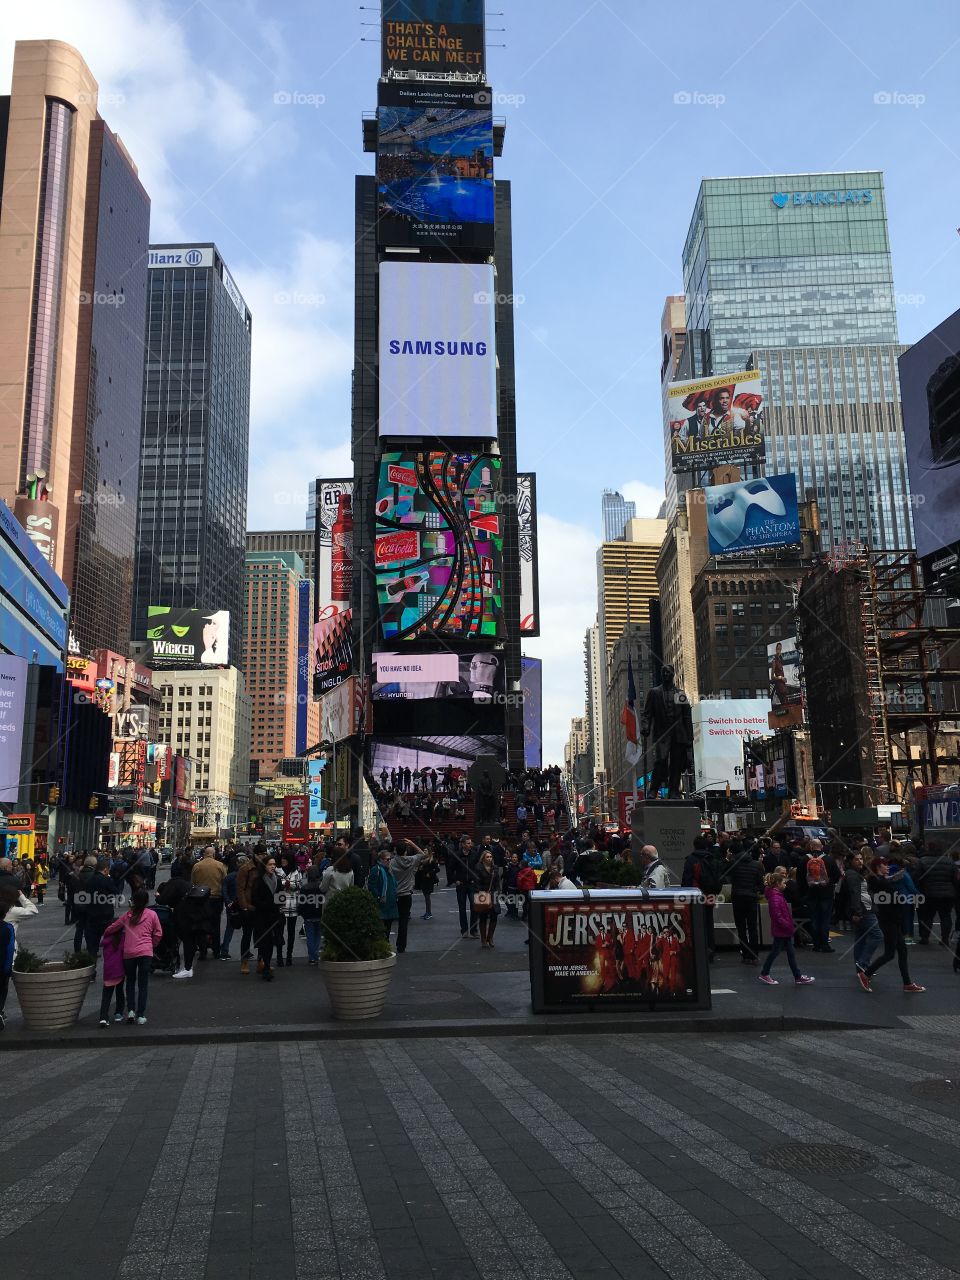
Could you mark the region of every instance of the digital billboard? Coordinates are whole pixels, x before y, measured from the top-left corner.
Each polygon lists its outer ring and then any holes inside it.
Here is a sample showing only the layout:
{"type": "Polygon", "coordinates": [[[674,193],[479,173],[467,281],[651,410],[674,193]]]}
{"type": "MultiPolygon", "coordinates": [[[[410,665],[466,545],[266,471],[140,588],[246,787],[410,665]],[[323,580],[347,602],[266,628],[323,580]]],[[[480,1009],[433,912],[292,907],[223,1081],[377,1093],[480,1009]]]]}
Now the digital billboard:
{"type": "Polygon", "coordinates": [[[697,380],[669,383],[666,403],[667,425],[673,472],[710,469],[729,463],[758,462],[764,460],[764,407],[760,371],[752,370],[697,380]]]}
{"type": "Polygon", "coordinates": [[[297,756],[303,755],[307,751],[308,706],[311,684],[311,665],[310,656],[312,623],[311,612],[311,583],[305,580],[298,582],[297,648],[297,673],[296,677],[297,697],[296,730],[295,739],[297,756]]]}
{"type": "Polygon", "coordinates": [[[494,170],[493,121],[490,94],[478,94],[475,85],[393,80],[381,82],[379,87],[377,165],[378,209],[378,240],[381,246],[438,245],[492,251],[494,244],[494,170]]]}
{"type": "Polygon", "coordinates": [[[501,458],[487,454],[417,453],[386,451],[381,458],[375,512],[374,564],[381,629],[385,641],[430,635],[453,639],[493,639],[502,637],[504,627],[502,597],[503,521],[501,514],[501,458]]]}
{"type": "Polygon", "coordinates": [[[797,545],[801,542],[796,480],[793,472],[704,488],[709,553],[716,556],[776,547],[797,545]]]}
{"type": "Polygon", "coordinates": [[[323,808],[322,791],[322,776],[327,764],[326,759],[313,759],[308,762],[308,811],[309,829],[316,829],[326,822],[326,812],[323,808]]]}
{"type": "Polygon", "coordinates": [[[499,735],[423,736],[404,736],[376,738],[370,740],[370,772],[379,782],[381,771],[403,768],[418,769],[434,768],[439,772],[449,767],[464,775],[480,756],[494,756],[505,768],[506,764],[506,736],[499,735]]]}
{"type": "Polygon", "coordinates": [[[314,674],[313,689],[314,697],[318,697],[335,687],[351,674],[353,663],[352,609],[348,608],[323,619],[313,627],[314,674]]]}
{"type": "Polygon", "coordinates": [[[704,699],[692,706],[694,772],[696,790],[724,790],[728,784],[733,791],[744,792],[743,761],[743,739],[765,735],[768,729],[769,699],[704,699]]]}
{"type": "Polygon", "coordinates": [[[804,719],[803,696],[800,666],[800,653],[796,635],[768,644],[767,649],[770,688],[771,708],[768,718],[768,727],[773,729],[802,725],[804,719]]]}
{"type": "Polygon", "coordinates": [[[376,677],[372,693],[373,699],[381,701],[396,700],[463,699],[483,704],[492,703],[497,695],[503,695],[505,686],[503,656],[492,652],[479,652],[467,655],[443,652],[415,656],[403,654],[380,653],[375,655],[376,677]]]}
{"type": "Polygon", "coordinates": [[[313,694],[316,699],[340,682],[352,669],[352,616],[349,605],[350,588],[344,566],[345,540],[335,526],[343,523],[345,502],[350,499],[350,518],[352,523],[352,479],[318,479],[316,516],[317,550],[315,573],[316,622],[313,640],[313,694]],[[338,543],[338,564],[336,575],[333,568],[333,551],[335,539],[338,543]]]}
{"type": "Polygon", "coordinates": [[[382,0],[381,13],[382,76],[386,76],[391,68],[407,72],[466,73],[477,75],[485,72],[485,0],[382,0]]]}
{"type": "Polygon", "coordinates": [[[387,261],[379,267],[379,433],[381,437],[479,438],[495,440],[497,433],[494,269],[486,264],[387,261]]]}
{"type": "Polygon", "coordinates": [[[911,492],[915,545],[930,586],[943,577],[956,583],[960,572],[960,417],[956,408],[960,391],[960,311],[956,312],[903,353],[898,360],[907,467],[911,492]]]}
{"type": "Polygon", "coordinates": [[[521,686],[523,697],[524,764],[526,768],[542,768],[542,732],[543,710],[542,687],[542,660],[523,656],[522,661],[521,686]]]}
{"type": "Polygon", "coordinates": [[[536,476],[532,473],[519,473],[517,477],[517,502],[518,540],[520,564],[520,630],[526,636],[536,636],[540,634],[536,476]]]}
{"type": "Polygon", "coordinates": [[[147,611],[148,666],[154,667],[227,666],[229,661],[230,612],[224,610],[208,611],[151,604],[147,611]]]}
{"type": "Polygon", "coordinates": [[[0,654],[0,801],[14,803],[18,802],[24,729],[24,719],[28,663],[25,659],[6,654],[0,654]]]}
{"type": "Polygon", "coordinates": [[[129,739],[146,740],[149,736],[149,706],[142,704],[132,704],[126,707],[119,707],[116,714],[116,732],[118,738],[129,739]]]}
{"type": "Polygon", "coordinates": [[[324,694],[320,702],[321,724],[320,730],[322,743],[335,743],[352,736],[357,730],[357,682],[355,677],[350,676],[328,692],[324,694]]]}

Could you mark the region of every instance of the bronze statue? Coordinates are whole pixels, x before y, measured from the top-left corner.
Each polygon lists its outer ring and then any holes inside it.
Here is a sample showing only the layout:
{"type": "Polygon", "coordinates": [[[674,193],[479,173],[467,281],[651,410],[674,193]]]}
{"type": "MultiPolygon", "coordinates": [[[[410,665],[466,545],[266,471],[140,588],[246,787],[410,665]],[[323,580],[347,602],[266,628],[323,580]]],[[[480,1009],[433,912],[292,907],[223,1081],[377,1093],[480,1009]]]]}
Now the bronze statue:
{"type": "Polygon", "coordinates": [[[681,775],[691,767],[691,751],[693,743],[692,713],[689,700],[683,690],[675,684],[673,667],[663,667],[660,684],[650,689],[646,697],[641,723],[641,732],[643,739],[643,763],[645,774],[648,769],[648,740],[653,739],[650,743],[653,761],[650,782],[646,793],[647,797],[656,797],[663,786],[667,785],[669,798],[680,798],[681,775]]]}

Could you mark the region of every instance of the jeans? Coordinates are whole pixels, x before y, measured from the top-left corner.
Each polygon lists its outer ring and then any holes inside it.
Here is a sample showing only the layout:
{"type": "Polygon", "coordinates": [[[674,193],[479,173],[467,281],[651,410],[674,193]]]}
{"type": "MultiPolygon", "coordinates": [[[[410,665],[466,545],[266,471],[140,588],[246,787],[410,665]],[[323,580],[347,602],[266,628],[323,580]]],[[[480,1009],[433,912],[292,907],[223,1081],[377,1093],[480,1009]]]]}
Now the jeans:
{"type": "Polygon", "coordinates": [[[431,906],[432,892],[424,890],[423,893],[425,908],[425,914],[431,914],[431,906]]]}
{"type": "Polygon", "coordinates": [[[224,958],[229,957],[229,949],[234,933],[237,932],[237,926],[230,922],[231,917],[228,914],[227,918],[228,922],[224,932],[222,941],[220,946],[219,955],[224,958]]]}
{"type": "Polygon", "coordinates": [[[297,928],[299,917],[285,915],[282,919],[280,937],[281,943],[281,947],[278,951],[278,959],[282,958],[280,952],[282,945],[284,934],[286,939],[286,955],[287,963],[292,962],[292,954],[295,942],[297,928]]]}
{"type": "Polygon", "coordinates": [[[322,939],[322,925],[320,919],[310,920],[305,919],[303,922],[305,931],[308,959],[311,963],[318,961],[322,939]]]}
{"type": "Polygon", "coordinates": [[[74,917],[75,929],[73,943],[73,950],[75,954],[83,948],[86,923],[85,915],[77,915],[75,912],[74,917]]]}
{"type": "Polygon", "coordinates": [[[135,1010],[137,1017],[145,1016],[148,984],[152,959],[151,955],[124,959],[124,966],[126,977],[126,1003],[128,1010],[135,1010]]]}
{"type": "Polygon", "coordinates": [[[908,967],[907,950],[902,932],[896,914],[891,918],[886,917],[877,921],[884,941],[884,952],[872,960],[866,971],[868,977],[872,977],[874,973],[896,955],[902,980],[905,985],[909,985],[911,981],[908,967]]]}
{"type": "Polygon", "coordinates": [[[828,894],[812,892],[808,896],[809,920],[809,928],[815,950],[824,950],[830,946],[830,924],[832,915],[833,901],[832,893],[828,894]]]}
{"type": "Polygon", "coordinates": [[[801,977],[802,973],[797,963],[793,941],[792,937],[775,937],[762,969],[762,975],[769,975],[772,965],[782,950],[786,953],[788,963],[795,979],[801,977]]]}
{"type": "Polygon", "coordinates": [[[732,897],[732,909],[742,957],[751,960],[756,960],[759,947],[759,909],[756,897],[749,895],[738,895],[732,897]]]}
{"type": "Polygon", "coordinates": [[[253,937],[254,925],[254,916],[252,911],[246,911],[242,913],[241,922],[241,960],[249,960],[252,954],[251,945],[253,937]]]}
{"type": "Polygon", "coordinates": [[[113,986],[104,986],[102,990],[100,1008],[100,1021],[108,1019],[112,997],[116,994],[116,1013],[121,1015],[125,1012],[124,983],[120,982],[113,986]]]}
{"type": "Polygon", "coordinates": [[[460,922],[461,933],[466,933],[468,929],[467,902],[470,908],[469,919],[469,930],[472,934],[477,932],[477,918],[473,909],[473,896],[474,890],[473,886],[457,882],[456,890],[460,922]]]}
{"type": "Polygon", "coordinates": [[[875,913],[871,911],[863,914],[854,923],[855,932],[854,951],[855,967],[860,970],[866,969],[876,950],[884,944],[883,934],[877,921],[875,913]]]}
{"type": "Polygon", "coordinates": [[[401,954],[406,950],[408,927],[412,906],[413,898],[412,894],[397,895],[398,919],[397,950],[401,954]]]}

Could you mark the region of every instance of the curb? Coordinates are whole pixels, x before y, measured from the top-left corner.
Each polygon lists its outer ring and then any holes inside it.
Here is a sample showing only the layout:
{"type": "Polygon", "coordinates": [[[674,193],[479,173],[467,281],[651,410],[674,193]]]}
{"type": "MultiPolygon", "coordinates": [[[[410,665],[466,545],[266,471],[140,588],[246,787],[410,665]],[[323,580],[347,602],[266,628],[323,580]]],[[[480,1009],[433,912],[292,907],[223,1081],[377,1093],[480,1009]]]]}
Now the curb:
{"type": "Polygon", "coordinates": [[[887,1024],[782,1016],[754,1018],[679,1018],[656,1016],[626,1023],[622,1018],[599,1017],[566,1021],[564,1015],[544,1015],[543,1021],[533,1022],[474,1020],[372,1021],[366,1025],[353,1023],[266,1025],[261,1027],[215,1028],[175,1028],[165,1031],[142,1031],[124,1024],[120,1034],[109,1035],[84,1032],[72,1036],[26,1032],[3,1036],[1,1044],[7,1050],[127,1048],[291,1041],[335,1042],[352,1040],[430,1038],[515,1037],[623,1034],[629,1030],[640,1034],[685,1034],[778,1033],[822,1031],[857,1031],[890,1029],[887,1024]]]}

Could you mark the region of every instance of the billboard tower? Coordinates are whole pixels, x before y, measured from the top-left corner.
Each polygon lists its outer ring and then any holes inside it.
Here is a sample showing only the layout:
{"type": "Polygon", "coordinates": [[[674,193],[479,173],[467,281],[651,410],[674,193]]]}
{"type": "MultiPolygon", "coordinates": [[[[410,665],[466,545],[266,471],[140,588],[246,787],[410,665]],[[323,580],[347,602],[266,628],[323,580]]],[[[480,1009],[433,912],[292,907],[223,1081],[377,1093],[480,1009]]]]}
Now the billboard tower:
{"type": "MultiPolygon", "coordinates": [[[[517,475],[510,184],[494,179],[494,158],[501,154],[505,126],[492,120],[492,94],[485,75],[484,0],[384,0],[377,118],[364,120],[364,149],[376,153],[376,175],[356,178],[356,291],[352,434],[352,670],[372,683],[372,727],[367,719],[366,766],[467,767],[475,754],[496,754],[505,767],[524,767],[520,634],[537,634],[536,564],[521,574],[521,544],[535,556],[535,485],[517,475]]],[[[364,740],[357,735],[350,800],[356,813],[364,740]]],[[[318,582],[318,619],[343,616],[336,600],[327,608],[323,582],[318,582]]],[[[319,653],[325,695],[329,696],[331,655],[319,653]]]]}

